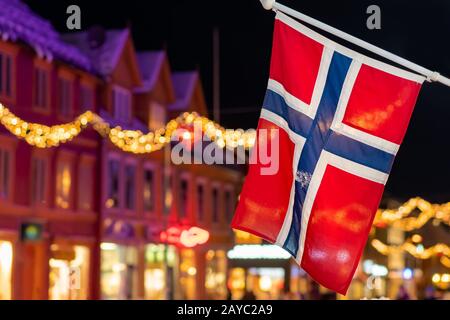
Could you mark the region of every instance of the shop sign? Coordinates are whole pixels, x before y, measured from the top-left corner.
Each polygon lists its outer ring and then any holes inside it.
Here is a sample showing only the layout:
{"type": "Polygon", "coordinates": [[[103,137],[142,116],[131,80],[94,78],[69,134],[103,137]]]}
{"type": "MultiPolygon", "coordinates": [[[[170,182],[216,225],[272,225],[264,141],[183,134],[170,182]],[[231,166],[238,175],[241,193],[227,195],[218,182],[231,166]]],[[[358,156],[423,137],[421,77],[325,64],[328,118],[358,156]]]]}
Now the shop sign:
{"type": "Polygon", "coordinates": [[[21,240],[25,242],[30,241],[28,242],[40,241],[42,238],[43,230],[43,226],[41,223],[33,222],[25,222],[21,224],[20,229],[20,236],[21,240]]]}
{"type": "Polygon", "coordinates": [[[286,259],[290,259],[290,254],[278,246],[272,245],[236,245],[232,250],[228,251],[227,255],[229,259],[281,259],[285,260],[286,259]]]}
{"type": "Polygon", "coordinates": [[[173,226],[160,233],[160,239],[162,242],[171,244],[178,245],[185,247],[190,248],[203,244],[207,242],[209,238],[209,232],[201,228],[193,226],[193,227],[173,226]]]}

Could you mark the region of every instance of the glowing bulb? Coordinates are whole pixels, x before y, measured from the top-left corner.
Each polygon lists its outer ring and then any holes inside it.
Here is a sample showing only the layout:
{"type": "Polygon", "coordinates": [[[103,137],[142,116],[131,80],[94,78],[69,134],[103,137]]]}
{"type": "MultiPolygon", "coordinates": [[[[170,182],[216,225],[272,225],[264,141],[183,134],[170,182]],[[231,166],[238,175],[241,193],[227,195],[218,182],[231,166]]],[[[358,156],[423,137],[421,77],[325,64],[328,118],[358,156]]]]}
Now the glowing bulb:
{"type": "Polygon", "coordinates": [[[432,282],[435,283],[439,283],[441,279],[440,275],[436,273],[432,276],[432,282]]]}
{"type": "Polygon", "coordinates": [[[186,130],[183,134],[183,139],[188,140],[192,139],[191,138],[191,133],[187,131],[186,130]]]}

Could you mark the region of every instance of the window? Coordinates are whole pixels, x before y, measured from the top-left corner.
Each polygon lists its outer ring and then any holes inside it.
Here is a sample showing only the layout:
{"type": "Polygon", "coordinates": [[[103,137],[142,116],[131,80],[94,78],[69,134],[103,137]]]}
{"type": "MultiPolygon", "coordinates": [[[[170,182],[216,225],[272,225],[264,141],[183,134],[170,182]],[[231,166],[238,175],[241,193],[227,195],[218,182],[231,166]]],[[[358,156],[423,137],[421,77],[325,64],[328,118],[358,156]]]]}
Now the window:
{"type": "Polygon", "coordinates": [[[144,191],[143,195],[144,201],[144,210],[148,212],[150,212],[154,211],[155,207],[154,200],[154,175],[152,170],[146,169],[144,171],[144,191]]]}
{"type": "Polygon", "coordinates": [[[113,90],[113,112],[115,120],[129,121],[131,118],[131,95],[129,91],[123,88],[119,87],[115,87],[113,90]]]}
{"type": "Polygon", "coordinates": [[[67,209],[70,207],[71,197],[72,174],[71,165],[69,161],[60,159],[57,164],[56,185],[56,206],[63,209],[67,209]]]}
{"type": "Polygon", "coordinates": [[[133,246],[128,246],[118,245],[114,243],[101,243],[101,264],[100,268],[101,272],[100,276],[101,292],[102,299],[137,299],[138,295],[139,277],[138,273],[139,269],[138,266],[139,258],[138,249],[133,246]]]}
{"type": "Polygon", "coordinates": [[[83,111],[93,110],[94,108],[94,93],[92,88],[84,84],[82,84],[80,88],[80,110],[83,111]]]}
{"type": "Polygon", "coordinates": [[[217,188],[213,188],[212,193],[212,221],[215,223],[219,222],[219,202],[218,204],[219,198],[219,192],[217,188]]]}
{"type": "Polygon", "coordinates": [[[232,194],[231,190],[226,190],[225,193],[225,215],[226,221],[231,221],[234,211],[234,206],[232,194]]]}
{"type": "Polygon", "coordinates": [[[34,102],[34,106],[38,109],[44,110],[48,109],[49,103],[48,99],[49,81],[49,75],[46,70],[39,68],[35,69],[34,102]]]}
{"type": "Polygon", "coordinates": [[[164,200],[163,198],[164,206],[164,213],[169,215],[172,204],[172,186],[173,181],[172,179],[172,175],[170,171],[166,171],[166,173],[164,176],[164,200]]]}
{"type": "Polygon", "coordinates": [[[186,217],[186,216],[188,212],[188,180],[184,178],[183,177],[180,181],[180,196],[179,200],[180,208],[179,207],[180,213],[180,217],[186,217]]]}
{"type": "Polygon", "coordinates": [[[4,53],[0,53],[0,95],[4,97],[11,98],[13,94],[13,58],[11,55],[4,53]]]}
{"type": "Polygon", "coordinates": [[[94,161],[90,162],[83,162],[80,164],[78,177],[79,181],[78,186],[78,208],[82,210],[86,210],[87,211],[92,210],[93,206],[93,193],[94,191],[93,186],[94,180],[93,182],[93,177],[95,173],[94,170],[94,161]]]}
{"type": "Polygon", "coordinates": [[[72,82],[69,80],[63,78],[59,78],[58,82],[59,96],[59,113],[63,116],[71,116],[72,112],[72,82]]]}
{"type": "Polygon", "coordinates": [[[161,128],[165,126],[166,120],[166,113],[165,108],[161,105],[155,102],[153,102],[150,106],[150,111],[149,128],[152,130],[156,130],[161,128]]]}
{"type": "Polygon", "coordinates": [[[106,201],[105,206],[108,208],[118,208],[119,206],[119,171],[120,165],[118,160],[112,159],[108,161],[108,179],[109,177],[108,186],[108,198],[106,201]]]}
{"type": "Polygon", "coordinates": [[[11,171],[10,155],[9,151],[0,149],[0,198],[4,199],[8,198],[10,190],[9,191],[10,185],[10,169],[11,171]]]}
{"type": "Polygon", "coordinates": [[[125,168],[125,174],[126,182],[125,189],[126,195],[125,200],[127,209],[131,210],[135,209],[135,172],[136,170],[134,165],[127,165],[125,168]]]}
{"type": "Polygon", "coordinates": [[[38,158],[34,158],[32,165],[32,200],[34,204],[45,204],[46,200],[47,179],[46,174],[47,176],[47,163],[46,159],[38,158]]]}
{"type": "Polygon", "coordinates": [[[197,215],[198,221],[203,221],[204,217],[204,201],[205,203],[204,194],[204,185],[202,184],[198,184],[197,187],[197,215]]]}
{"type": "Polygon", "coordinates": [[[6,241],[0,240],[0,300],[8,300],[12,298],[12,289],[13,285],[12,278],[14,259],[15,259],[14,254],[14,250],[13,243],[6,241]]]}

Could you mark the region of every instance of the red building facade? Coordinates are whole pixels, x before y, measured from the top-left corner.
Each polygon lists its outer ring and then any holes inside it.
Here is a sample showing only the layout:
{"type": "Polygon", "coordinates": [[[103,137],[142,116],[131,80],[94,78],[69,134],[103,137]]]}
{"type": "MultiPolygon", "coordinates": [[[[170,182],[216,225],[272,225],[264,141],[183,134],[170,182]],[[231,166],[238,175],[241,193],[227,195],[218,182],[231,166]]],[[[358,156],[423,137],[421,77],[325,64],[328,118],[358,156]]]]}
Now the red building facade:
{"type": "MultiPolygon", "coordinates": [[[[224,166],[212,165],[171,165],[169,149],[142,155],[123,152],[89,128],[71,141],[55,148],[38,148],[18,139],[0,127],[0,299],[111,299],[226,298],[227,250],[231,247],[233,239],[229,223],[241,181],[241,171],[224,166]],[[188,248],[179,243],[168,243],[160,234],[168,230],[187,230],[193,226],[209,231],[210,237],[206,244],[188,248]]],[[[204,115],[207,110],[198,73],[172,73],[165,51],[136,53],[129,30],[116,30],[74,33],[60,36],[43,20],[18,1],[0,1],[11,18],[10,24],[0,25],[0,101],[19,117],[28,121],[49,125],[69,122],[87,109],[98,113],[112,126],[119,125],[123,128],[145,131],[159,129],[175,114],[185,111],[196,111],[204,115]],[[32,29],[24,21],[33,21],[32,29]]]]}

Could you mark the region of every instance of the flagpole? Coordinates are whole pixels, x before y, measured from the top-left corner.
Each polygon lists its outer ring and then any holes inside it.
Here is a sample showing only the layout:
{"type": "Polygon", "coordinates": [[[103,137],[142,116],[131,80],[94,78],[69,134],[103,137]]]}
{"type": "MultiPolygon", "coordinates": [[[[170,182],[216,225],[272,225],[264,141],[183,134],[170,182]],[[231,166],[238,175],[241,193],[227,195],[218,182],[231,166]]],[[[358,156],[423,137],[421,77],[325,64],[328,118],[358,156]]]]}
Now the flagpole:
{"type": "Polygon", "coordinates": [[[288,15],[298,19],[347,41],[383,57],[420,74],[426,77],[428,82],[439,82],[449,87],[450,87],[450,79],[443,76],[436,72],[430,70],[392,53],[351,35],[308,16],[300,12],[294,10],[273,0],[260,0],[263,7],[267,10],[278,10],[288,15]]]}

